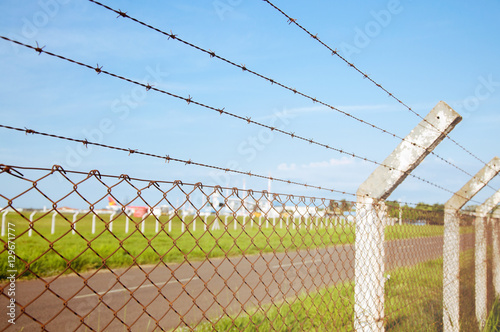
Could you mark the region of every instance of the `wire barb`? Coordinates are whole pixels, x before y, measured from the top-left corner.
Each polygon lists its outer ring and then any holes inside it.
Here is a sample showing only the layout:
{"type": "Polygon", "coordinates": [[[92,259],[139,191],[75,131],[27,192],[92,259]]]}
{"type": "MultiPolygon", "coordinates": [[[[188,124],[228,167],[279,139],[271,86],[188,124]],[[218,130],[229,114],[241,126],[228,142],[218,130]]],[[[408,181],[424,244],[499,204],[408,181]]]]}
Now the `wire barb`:
{"type": "Polygon", "coordinates": [[[448,133],[443,132],[430,123],[421,115],[415,111],[409,106],[400,99],[390,92],[383,86],[378,82],[368,76],[365,72],[360,69],[353,63],[349,61],[334,49],[322,41],[320,39],[317,34],[314,35],[308,30],[303,26],[299,24],[281,9],[274,4],[268,0],[263,1],[267,3],[273,8],[279,12],[286,17],[289,24],[293,22],[298,27],[311,37],[319,42],[323,46],[326,48],[349,66],[380,89],[389,94],[389,98],[390,97],[405,108],[410,112],[436,129],[445,134],[445,137],[451,141],[461,149],[478,161],[482,163],[483,165],[487,165],[487,163],[478,157],[469,150],[452,138],[450,137],[448,133]]]}
{"type": "Polygon", "coordinates": [[[127,12],[124,12],[120,10],[119,10],[116,12],[120,15],[117,16],[117,18],[122,17],[128,17],[127,12]]]}
{"type": "Polygon", "coordinates": [[[100,74],[102,71],[102,67],[104,66],[100,66],[97,64],[95,68],[95,72],[96,70],[97,74],[100,74]]]}
{"type": "Polygon", "coordinates": [[[37,53],[38,51],[39,56],[43,51],[43,49],[47,46],[40,47],[37,41],[36,42],[36,47],[34,49],[37,53]]]}
{"type": "MultiPolygon", "coordinates": [[[[191,96],[189,94],[188,98],[180,96],[164,90],[155,89],[153,90],[176,98],[185,100],[188,104],[193,103],[199,106],[215,111],[220,112],[220,108],[213,107],[202,103],[193,101],[191,96]]],[[[60,55],[45,51],[46,54],[72,63],[86,68],[94,70],[95,68],[91,66],[60,55]]],[[[270,129],[270,126],[254,121],[252,121],[250,117],[246,117],[225,111],[224,113],[238,119],[247,121],[248,124],[252,123],[253,124],[265,128],[270,129]]],[[[291,137],[320,146],[324,146],[326,145],[306,138],[283,130],[278,130],[281,134],[288,135],[291,137]]],[[[145,87],[146,85],[128,78],[108,72],[102,71],[107,75],[138,85],[145,87]]],[[[365,160],[365,158],[352,152],[347,152],[339,148],[330,147],[330,149],[353,157],[361,160],[365,160]]],[[[33,48],[33,46],[27,45],[18,41],[13,41],[12,39],[2,36],[0,36],[3,39],[29,48],[33,48]]],[[[381,163],[374,160],[366,159],[370,162],[377,165],[386,166],[381,163]]],[[[432,183],[432,185],[438,188],[443,188],[436,184],[432,183]]],[[[352,117],[352,115],[344,112],[344,114],[352,117]]],[[[129,154],[134,153],[128,148],[129,154]]],[[[455,193],[450,190],[445,190],[451,193],[455,193]]],[[[8,126],[2,126],[0,127],[8,128],[8,126]]],[[[75,139],[71,139],[69,140],[80,141],[75,139]]],[[[410,173],[410,176],[416,177],[410,173]]],[[[53,135],[51,136],[55,137],[58,135],[53,135]]]]}
{"type": "Polygon", "coordinates": [[[15,177],[20,178],[24,178],[24,175],[13,167],[2,164],[0,164],[0,174],[5,172],[15,177]]]}
{"type": "MultiPolygon", "coordinates": [[[[351,114],[341,110],[327,103],[315,99],[304,93],[300,92],[294,89],[247,68],[245,66],[244,72],[245,71],[257,76],[292,92],[301,96],[309,99],[344,115],[349,117],[354,120],[367,125],[374,129],[378,130],[393,137],[404,141],[405,139],[380,127],[358,118],[351,114]]],[[[369,80],[380,88],[389,93],[386,89],[369,77],[369,75],[361,71],[352,63],[348,61],[339,54],[337,48],[334,49],[322,42],[317,35],[313,35],[307,30],[284,12],[268,0],[263,0],[282,14],[288,19],[289,24],[293,23],[311,36],[332,52],[332,55],[336,55],[361,74],[365,78],[369,80]]],[[[173,34],[172,31],[168,33],[139,20],[131,17],[127,15],[128,18],[137,23],[155,31],[164,34],[170,39],[174,39],[186,45],[208,54],[212,57],[215,57],[224,62],[233,66],[238,67],[243,69],[241,66],[232,61],[217,55],[209,49],[207,50],[182,39],[173,34]]],[[[465,151],[482,163],[486,163],[480,159],[447,135],[445,136],[465,151]]],[[[423,118],[391,93],[390,96],[422,119],[423,118]]],[[[109,10],[119,13],[120,12],[94,0],[89,0],[89,1],[109,10]]],[[[470,174],[453,163],[449,162],[449,165],[468,175],[470,174]]]]}

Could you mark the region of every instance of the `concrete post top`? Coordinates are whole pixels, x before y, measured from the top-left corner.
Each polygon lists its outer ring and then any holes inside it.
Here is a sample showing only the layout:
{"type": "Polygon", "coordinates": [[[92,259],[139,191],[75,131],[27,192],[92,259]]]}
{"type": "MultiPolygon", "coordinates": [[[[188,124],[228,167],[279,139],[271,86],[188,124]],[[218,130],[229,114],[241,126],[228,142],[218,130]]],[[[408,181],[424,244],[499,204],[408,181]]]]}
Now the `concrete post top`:
{"type": "Polygon", "coordinates": [[[487,164],[471,179],[458,191],[445,203],[445,209],[454,210],[459,210],[473,197],[493,178],[500,172],[500,157],[495,157],[487,164]]]}
{"type": "Polygon", "coordinates": [[[411,172],[446,136],[462,119],[460,115],[444,102],[440,101],[429,113],[406,137],[396,148],[367,179],[358,189],[357,196],[367,196],[377,199],[387,199],[396,188],[411,172]]]}
{"type": "Polygon", "coordinates": [[[476,208],[476,212],[479,216],[484,217],[497,206],[500,202],[500,190],[499,190],[482,204],[476,208]]]}

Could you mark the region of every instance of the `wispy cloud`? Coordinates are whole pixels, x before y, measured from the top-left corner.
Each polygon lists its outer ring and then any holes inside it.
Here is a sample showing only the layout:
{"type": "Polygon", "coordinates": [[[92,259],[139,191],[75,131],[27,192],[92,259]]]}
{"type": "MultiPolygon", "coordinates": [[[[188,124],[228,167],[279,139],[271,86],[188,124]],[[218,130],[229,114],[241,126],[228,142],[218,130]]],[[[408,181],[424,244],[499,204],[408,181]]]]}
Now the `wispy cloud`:
{"type": "Polygon", "coordinates": [[[355,163],[354,158],[344,157],[338,159],[332,158],[328,160],[324,161],[310,162],[310,163],[298,165],[294,163],[289,164],[285,163],[278,164],[278,170],[283,171],[307,170],[318,169],[322,169],[333,168],[339,166],[351,165],[355,163]]]}
{"type": "MultiPolygon", "coordinates": [[[[339,105],[334,107],[342,111],[353,114],[365,113],[376,114],[395,112],[402,111],[403,109],[400,105],[380,104],[366,104],[362,105],[339,105]]],[[[295,116],[308,115],[316,113],[321,113],[336,112],[331,109],[325,106],[312,106],[310,107],[284,108],[286,109],[282,110],[291,116],[295,116]]],[[[266,115],[255,119],[262,120],[271,118],[275,115],[266,115]]]]}

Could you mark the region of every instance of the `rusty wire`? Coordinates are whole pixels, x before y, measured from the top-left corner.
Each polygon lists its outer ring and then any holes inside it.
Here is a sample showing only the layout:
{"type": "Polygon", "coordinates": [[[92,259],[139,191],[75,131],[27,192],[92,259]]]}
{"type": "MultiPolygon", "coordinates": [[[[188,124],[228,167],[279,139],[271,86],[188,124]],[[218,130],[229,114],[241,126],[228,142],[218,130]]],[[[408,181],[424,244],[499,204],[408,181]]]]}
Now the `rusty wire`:
{"type": "MultiPolygon", "coordinates": [[[[292,132],[287,131],[252,120],[251,118],[242,116],[208,105],[193,100],[191,96],[183,97],[161,89],[156,88],[148,83],[145,84],[104,70],[98,65],[95,67],[83,63],[45,50],[36,43],[36,47],[0,35],[1,39],[35,50],[39,54],[43,53],[95,71],[99,74],[103,73],[112,77],[120,79],[136,85],[143,86],[147,91],[152,90],[183,100],[190,104],[192,103],[207,109],[239,119],[248,123],[262,127],[299,140],[347,155],[360,160],[369,162],[379,166],[382,166],[392,170],[396,170],[404,174],[442,190],[454,194],[455,192],[407,171],[399,170],[368,158],[360,156],[354,153],[345,151],[341,149],[303,137],[292,132]]],[[[29,129],[23,129],[2,125],[3,128],[25,131],[28,133],[36,133],[29,129]]],[[[127,150],[131,155],[137,151],[131,149],[115,148],[117,150],[127,150]]],[[[89,142],[85,139],[84,141],[72,139],[68,139],[71,140],[81,142],[86,146],[89,142]]],[[[63,138],[62,136],[47,134],[44,133],[43,135],[52,137],[63,138]]],[[[306,184],[304,186],[323,190],[321,186],[310,186],[306,184]]],[[[251,172],[232,171],[237,173],[250,175],[251,172]]],[[[226,171],[227,169],[214,166],[210,167],[226,171]]],[[[284,180],[285,183],[297,184],[287,180],[284,180]]],[[[184,162],[187,164],[193,163],[189,160],[184,162]]],[[[94,145],[98,145],[102,147],[106,146],[94,143],[94,145]]],[[[270,177],[263,177],[267,179],[274,180],[270,177]]],[[[146,155],[146,153],[140,153],[146,155]]]]}
{"type": "MultiPolygon", "coordinates": [[[[354,247],[355,202],[274,193],[153,179],[139,179],[126,175],[107,175],[95,170],[87,172],[66,170],[56,165],[49,169],[2,165],[0,175],[0,213],[7,213],[7,222],[15,225],[17,283],[24,290],[16,295],[17,314],[15,327],[30,330],[96,331],[111,330],[147,331],[180,329],[185,330],[311,330],[352,330],[354,247]],[[108,197],[115,199],[115,208],[102,209],[108,197]],[[37,207],[48,203],[48,210],[22,208],[27,205],[37,207]],[[51,215],[55,216],[55,231],[50,231],[51,215]],[[119,200],[123,195],[128,195],[131,199],[119,200]],[[83,262],[95,262],[87,266],[83,262]]],[[[388,202],[387,218],[380,220],[386,226],[386,307],[383,325],[396,329],[411,330],[432,326],[441,327],[441,307],[434,307],[442,298],[440,279],[443,273],[439,263],[442,252],[443,211],[402,207],[388,202]],[[423,312],[431,312],[432,321],[421,321],[423,312]]],[[[472,218],[460,214],[464,247],[460,250],[469,257],[473,247],[472,218]]],[[[5,270],[0,269],[0,305],[9,300],[5,270]]],[[[474,311],[469,303],[464,309],[464,321],[474,321],[474,311]]],[[[6,237],[1,236],[0,258],[5,258],[8,250],[6,237]]],[[[461,273],[470,273],[470,259],[464,261],[461,273]]],[[[471,292],[471,278],[464,280],[464,291],[471,292]]],[[[1,320],[0,330],[10,330],[6,320],[1,320]]]]}
{"type": "Polygon", "coordinates": [[[221,171],[227,172],[274,181],[315,189],[339,193],[347,195],[356,196],[356,194],[320,186],[312,185],[284,179],[252,173],[251,171],[247,172],[197,162],[190,159],[188,160],[176,158],[169,155],[161,155],[145,152],[135,149],[125,148],[89,141],[86,139],[77,139],[64,136],[41,132],[31,129],[14,127],[0,124],[0,128],[24,132],[27,134],[37,135],[59,139],[74,142],[81,143],[86,147],[90,145],[123,152],[127,152],[129,156],[135,154],[165,160],[166,163],[172,161],[174,162],[214,169],[221,171]]]}
{"type": "MultiPolygon", "coordinates": [[[[27,134],[39,135],[64,140],[81,143],[86,147],[89,145],[99,146],[100,147],[124,152],[128,152],[129,156],[133,154],[141,155],[165,160],[165,162],[173,161],[187,165],[191,165],[214,169],[222,171],[270,180],[309,188],[344,194],[357,197],[357,194],[347,192],[321,186],[314,185],[268,176],[252,173],[251,171],[247,172],[216,166],[194,161],[176,158],[169,155],[161,155],[140,151],[136,149],[118,147],[90,141],[86,139],[79,139],[53,134],[41,132],[31,129],[25,128],[21,128],[0,124],[0,128],[23,132],[27,134]]],[[[455,194],[454,192],[430,181],[413,174],[411,172],[399,170],[371,160],[352,154],[352,156],[390,169],[398,171],[450,193],[455,194]]],[[[480,203],[471,199],[470,202],[480,203]]]]}
{"type": "MultiPolygon", "coordinates": [[[[202,194],[208,202],[210,197],[217,194],[222,197],[229,212],[222,212],[221,208],[212,203],[211,207],[215,210],[210,227],[217,220],[224,224],[223,234],[230,236],[237,246],[239,237],[248,236],[253,241],[258,237],[251,229],[254,223],[261,228],[277,227],[275,217],[272,222],[267,214],[271,212],[258,209],[261,200],[265,206],[272,202],[280,202],[282,207],[294,201],[312,208],[318,213],[317,207],[326,208],[328,200],[323,198],[287,196],[280,194],[230,188],[204,186],[200,183],[190,184],[174,181],[137,180],[125,175],[105,175],[94,169],[88,173],[65,170],[58,166],[49,169],[9,166],[4,165],[2,173],[13,175],[13,171],[25,170],[25,177],[15,177],[19,182],[14,187],[24,187],[21,182],[29,182],[28,188],[11,197],[0,190],[0,200],[8,202],[0,211],[12,210],[17,218],[17,241],[31,236],[30,232],[51,249],[39,252],[40,256],[28,259],[22,252],[18,254],[18,277],[30,275],[45,284],[40,290],[16,300],[20,309],[17,324],[32,330],[36,325],[42,329],[75,330],[84,327],[90,330],[112,329],[120,326],[135,330],[143,330],[145,320],[154,321],[155,328],[162,330],[185,326],[192,326],[193,322],[212,321],[216,325],[218,317],[203,305],[203,301],[189,283],[200,280],[213,303],[228,316],[235,304],[243,313],[250,314],[248,301],[239,300],[236,294],[246,287],[251,289],[252,299],[266,304],[252,293],[256,291],[255,280],[261,280],[266,272],[260,267],[253,267],[252,256],[245,257],[245,247],[238,248],[244,256],[237,261],[228,257],[230,248],[226,248],[225,259],[234,269],[233,273],[243,280],[242,285],[234,286],[235,281],[218,270],[222,264],[216,260],[207,260],[214,274],[208,277],[204,267],[191,258],[191,254],[198,246],[184,250],[180,244],[182,236],[196,238],[195,222],[201,215],[204,206],[196,206],[192,198],[195,193],[202,194]],[[16,203],[20,199],[35,194],[41,195],[53,206],[27,225],[28,217],[16,203]],[[58,175],[69,184],[70,192],[58,199],[54,199],[43,191],[44,182],[58,175]],[[135,212],[130,212],[129,204],[145,205],[145,213],[150,212],[162,226],[153,233],[145,232],[140,223],[145,221],[147,217],[135,219],[135,212]],[[88,207],[77,220],[70,220],[69,213],[60,206],[72,196],[79,198],[88,207]],[[66,263],[67,267],[54,272],[40,272],[37,266],[31,266],[36,262],[39,267],[49,263],[45,260],[52,251],[66,263]],[[78,268],[78,259],[87,251],[103,262],[96,271],[86,272],[78,268]],[[243,214],[252,218],[252,225],[239,224],[242,234],[229,234],[227,221],[223,221],[224,213],[236,220],[243,214]],[[105,220],[106,211],[98,210],[96,205],[104,200],[107,196],[116,199],[118,216],[105,220]],[[74,243],[87,243],[74,257],[57,244],[71,235],[74,230],[74,243]],[[59,218],[58,227],[64,229],[53,235],[46,234],[43,229],[44,220],[50,212],[59,218]],[[110,236],[119,244],[109,255],[103,255],[94,245],[99,246],[99,238],[110,236]],[[134,263],[123,269],[114,266],[109,260],[123,249],[134,263]],[[135,256],[127,248],[127,241],[133,237],[143,238],[149,244],[135,256]],[[143,266],[137,260],[146,249],[153,250],[160,260],[151,267],[143,266]],[[165,255],[173,250],[184,252],[185,257],[181,264],[164,264],[165,255]],[[120,217],[129,219],[132,225],[128,234],[120,234],[112,225],[120,217]],[[100,226],[94,236],[84,229],[84,223],[94,214],[99,220],[100,226]],[[120,203],[117,197],[125,185],[138,194],[130,201],[120,203]],[[58,299],[46,304],[51,315],[43,315],[35,309],[49,293],[58,299]],[[153,243],[160,236],[171,238],[173,246],[164,253],[159,253],[162,249],[153,243]],[[251,280],[236,268],[242,264],[250,266],[260,279],[251,280]],[[170,209],[167,221],[160,221],[160,215],[153,212],[162,202],[170,209]],[[182,221],[183,235],[172,233],[167,223],[182,221]],[[184,203],[176,206],[168,200],[174,190],[183,196],[184,203]],[[170,283],[182,284],[182,295],[176,296],[166,289],[170,283]],[[213,278],[223,280],[227,288],[215,292],[210,284],[213,278]],[[181,213],[187,203],[194,209],[192,220],[188,221],[181,213]],[[158,293],[145,300],[141,290],[152,286],[158,293]],[[176,276],[178,270],[192,269],[193,275],[188,279],[176,276]],[[165,281],[157,281],[156,270],[166,271],[171,276],[165,281]],[[138,308],[140,314],[129,319],[124,313],[129,307],[138,308]],[[99,328],[91,318],[93,312],[106,318],[99,328]],[[155,312],[155,304],[158,300],[168,304],[165,311],[155,312]],[[226,295],[232,293],[235,303],[218,299],[221,291],[226,295]],[[118,303],[112,296],[116,292],[127,294],[126,299],[118,303]],[[132,286],[126,281],[129,273],[140,274],[135,277],[136,284],[132,286]],[[97,299],[79,307],[73,303],[86,298],[97,299]],[[186,301],[185,297],[189,298],[187,307],[178,310],[176,302],[186,301]],[[104,271],[108,272],[108,284],[98,280],[104,271]],[[93,183],[94,191],[84,196],[84,188],[93,183]],[[257,213],[265,214],[266,227],[258,219],[257,213]],[[144,197],[152,192],[158,197],[151,202],[144,197]],[[239,201],[241,206],[234,208],[227,200],[239,201]],[[69,272],[76,275],[69,280],[60,278],[69,272]],[[72,290],[69,294],[59,288],[61,283],[72,290]],[[33,180],[28,177],[34,172],[43,172],[33,180]],[[255,203],[252,211],[246,202],[250,200],[255,203]],[[195,320],[190,313],[194,307],[197,313],[195,320]],[[72,316],[64,315],[64,308],[68,309],[72,316]],[[96,186],[105,189],[98,195],[96,186]]],[[[319,216],[308,216],[296,205],[288,212],[300,214],[297,218],[317,218],[309,221],[311,226],[308,232],[319,225],[319,216]]],[[[212,238],[215,246],[222,235],[206,225],[203,234],[212,238]]],[[[292,259],[289,254],[284,254],[278,263],[280,269],[291,270],[280,263],[292,259]]],[[[312,291],[317,287],[313,284],[300,286],[301,290],[312,291]]],[[[5,290],[8,285],[1,285],[2,299],[7,297],[5,290]]],[[[280,228],[284,223],[282,211],[279,220],[280,228]]],[[[268,205],[274,212],[280,207],[268,205]]],[[[285,295],[294,296],[291,288],[285,295]]],[[[260,292],[268,298],[270,291],[260,292]]],[[[215,247],[205,252],[206,258],[215,247]]],[[[298,262],[305,260],[298,255],[298,262]]],[[[302,279],[290,281],[301,283],[302,279]]]]}
{"type": "MultiPolygon", "coordinates": [[[[242,64],[239,64],[220,55],[209,49],[206,49],[183,39],[171,31],[167,32],[131,16],[125,11],[115,9],[96,0],[87,0],[106,9],[118,14],[117,18],[127,18],[134,22],[160,33],[165,36],[170,40],[178,41],[190,47],[209,55],[212,58],[218,59],[228,64],[267,81],[274,85],[278,86],[312,101],[320,104],[332,110],[340,113],[352,119],[400,140],[405,141],[426,151],[445,163],[453,167],[472,178],[476,176],[468,172],[454,163],[442,157],[429,148],[421,146],[413,142],[408,141],[407,139],[362,119],[357,117],[334,106],[288,86],[255,71],[242,64]]],[[[365,76],[405,106],[407,106],[369,77],[362,73],[365,76]]],[[[290,18],[296,24],[305,31],[315,38],[322,44],[327,47],[317,36],[313,36],[294,20],[290,18]]],[[[345,61],[361,73],[359,69],[349,62],[334,50],[336,55],[345,61]]],[[[486,182],[487,186],[496,191],[497,190],[486,182]]],[[[267,2],[272,6],[274,7],[273,3],[267,2]]],[[[417,114],[422,120],[424,118],[417,114]]],[[[281,12],[280,8],[275,8],[281,12]]],[[[286,17],[286,14],[282,12],[286,17]]],[[[429,123],[433,128],[433,125],[429,123]]]]}
{"type": "MultiPolygon", "coordinates": [[[[428,124],[435,128],[433,125],[428,122],[417,112],[413,110],[410,106],[405,103],[400,99],[379,83],[370,77],[370,76],[344,57],[335,49],[331,47],[324,42],[319,38],[317,34],[313,34],[303,26],[297,22],[297,19],[292,18],[281,9],[274,4],[269,0],[262,0],[286,17],[289,24],[293,24],[299,28],[326,48],[334,55],[343,61],[350,67],[352,68],[376,86],[386,93],[409,111],[415,115],[422,120],[426,121],[428,124]]],[[[486,163],[447,134],[443,133],[450,140],[460,148],[468,154],[483,164],[487,165],[486,163]]]]}

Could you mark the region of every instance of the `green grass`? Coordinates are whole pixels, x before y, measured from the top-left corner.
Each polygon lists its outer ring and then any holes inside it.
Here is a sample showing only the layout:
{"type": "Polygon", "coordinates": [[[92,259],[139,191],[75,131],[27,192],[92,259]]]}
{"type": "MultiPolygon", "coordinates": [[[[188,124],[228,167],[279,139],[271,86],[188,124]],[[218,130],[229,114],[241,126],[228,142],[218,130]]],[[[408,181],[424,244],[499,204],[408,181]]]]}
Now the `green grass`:
{"type": "MultiPolygon", "coordinates": [[[[155,219],[151,217],[147,218],[144,233],[140,232],[140,219],[135,218],[130,222],[128,235],[125,231],[125,216],[119,216],[113,223],[113,233],[106,229],[110,215],[102,215],[103,220],[96,219],[96,234],[91,233],[92,216],[85,216],[77,222],[77,234],[71,234],[72,215],[66,214],[56,217],[55,234],[51,234],[51,214],[36,213],[32,237],[28,237],[29,214],[25,212],[25,218],[12,212],[7,215],[6,221],[15,225],[17,259],[15,268],[22,278],[31,278],[36,275],[45,277],[75,271],[80,272],[107,267],[115,268],[137,264],[155,264],[161,261],[166,263],[199,260],[216,257],[257,254],[261,252],[282,252],[286,250],[294,250],[324,247],[339,244],[354,243],[354,227],[349,225],[338,225],[327,229],[310,225],[293,228],[291,222],[288,231],[284,220],[283,229],[279,229],[280,222],[276,219],[276,229],[272,229],[272,222],[267,229],[264,219],[259,230],[257,218],[252,229],[247,217],[245,231],[241,227],[243,217],[237,218],[237,229],[233,230],[234,224],[233,218],[229,217],[227,231],[222,224],[220,230],[204,231],[202,219],[196,221],[197,230],[193,231],[193,217],[187,217],[185,221],[188,225],[189,231],[182,232],[180,220],[176,217],[172,219],[172,229],[169,233],[169,217],[160,216],[160,233],[155,232],[155,219]]],[[[443,226],[398,226],[386,227],[386,240],[443,235],[443,226]]],[[[7,278],[7,252],[5,248],[0,254],[0,279],[7,278]]],[[[210,216],[209,225],[213,223],[215,216],[210,216]]],[[[5,247],[6,237],[1,239],[5,247]]],[[[225,218],[221,217],[223,223],[225,218]]]]}
{"type": "Polygon", "coordinates": [[[498,298],[497,298],[494,303],[492,308],[490,312],[484,329],[483,332],[500,332],[500,299],[498,298]]]}

